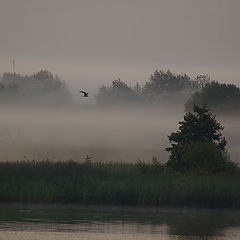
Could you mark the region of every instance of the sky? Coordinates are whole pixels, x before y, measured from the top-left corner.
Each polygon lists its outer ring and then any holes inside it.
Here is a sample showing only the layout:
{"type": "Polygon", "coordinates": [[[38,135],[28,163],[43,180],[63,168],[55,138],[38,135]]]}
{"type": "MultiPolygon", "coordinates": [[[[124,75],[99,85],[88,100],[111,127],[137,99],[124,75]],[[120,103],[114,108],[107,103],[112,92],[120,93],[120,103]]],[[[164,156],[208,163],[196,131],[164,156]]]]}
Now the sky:
{"type": "Polygon", "coordinates": [[[201,74],[207,74],[217,81],[234,83],[240,86],[240,27],[239,0],[89,0],[0,0],[0,73],[12,71],[12,58],[16,59],[16,73],[27,74],[43,69],[47,69],[63,78],[73,91],[79,88],[95,92],[101,84],[108,84],[117,77],[133,86],[136,81],[143,84],[149,77],[152,72],[157,69],[170,70],[175,73],[186,73],[192,77],[201,74]]]}

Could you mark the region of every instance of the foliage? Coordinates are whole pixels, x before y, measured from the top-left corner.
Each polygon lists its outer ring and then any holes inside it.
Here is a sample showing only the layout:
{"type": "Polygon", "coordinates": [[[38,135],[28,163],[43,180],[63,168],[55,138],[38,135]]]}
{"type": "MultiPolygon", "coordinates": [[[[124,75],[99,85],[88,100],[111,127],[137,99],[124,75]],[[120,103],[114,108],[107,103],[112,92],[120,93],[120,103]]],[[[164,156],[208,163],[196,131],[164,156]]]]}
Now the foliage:
{"type": "Polygon", "coordinates": [[[203,74],[199,75],[194,79],[195,83],[198,87],[198,89],[201,89],[202,88],[207,84],[211,82],[211,78],[206,74],[203,74]]]}
{"type": "Polygon", "coordinates": [[[148,173],[162,174],[166,172],[167,170],[163,164],[162,165],[160,161],[156,156],[152,157],[152,161],[149,163],[139,160],[137,161],[136,165],[138,169],[139,169],[141,173],[148,173]]]}
{"type": "Polygon", "coordinates": [[[179,122],[180,126],[178,131],[172,133],[169,137],[171,147],[165,149],[170,153],[170,158],[167,165],[176,171],[185,172],[198,169],[205,170],[208,172],[215,173],[220,171],[224,171],[228,169],[229,162],[226,156],[226,149],[225,151],[226,142],[225,138],[222,136],[221,131],[223,128],[220,123],[217,122],[214,115],[208,110],[206,103],[201,107],[194,105],[193,109],[194,113],[186,113],[184,117],[184,121],[179,122]]]}
{"type": "MultiPolygon", "coordinates": [[[[18,162],[0,162],[0,202],[42,202],[65,203],[90,204],[105,204],[158,206],[220,207],[240,207],[240,175],[236,173],[232,175],[223,174],[211,175],[193,175],[176,174],[172,172],[150,171],[145,172],[139,171],[138,165],[133,163],[112,163],[92,162],[92,164],[78,163],[73,161],[61,162],[57,162],[45,161],[41,162],[35,161],[22,161],[18,162]]],[[[152,162],[146,165],[151,169],[152,162]]]]}
{"type": "Polygon", "coordinates": [[[133,87],[134,88],[130,87],[124,82],[119,79],[112,81],[112,83],[109,87],[104,85],[100,87],[98,93],[96,97],[96,102],[102,104],[108,104],[138,102],[157,103],[163,100],[172,101],[185,100],[194,92],[198,90],[206,84],[211,79],[206,75],[199,75],[193,80],[185,74],[181,74],[175,75],[169,70],[165,72],[162,70],[156,70],[150,77],[143,87],[138,83],[133,87]]]}
{"type": "Polygon", "coordinates": [[[174,75],[169,69],[166,73],[162,70],[156,70],[150,77],[149,81],[145,83],[144,87],[143,88],[143,94],[148,101],[158,101],[161,99],[167,98],[169,99],[174,97],[175,94],[175,96],[179,95],[180,97],[184,97],[184,98],[204,85],[207,80],[208,82],[206,75],[203,75],[199,76],[194,80],[193,80],[188,76],[185,74],[180,74],[174,75]]]}
{"type": "Polygon", "coordinates": [[[215,174],[219,172],[234,172],[236,168],[236,164],[230,161],[230,159],[226,152],[224,152],[217,148],[215,144],[213,142],[203,141],[204,142],[199,142],[186,144],[186,145],[183,149],[183,154],[182,161],[186,172],[187,171],[192,171],[196,173],[203,174],[207,173],[211,174],[211,173],[215,174]]]}
{"type": "Polygon", "coordinates": [[[1,98],[4,102],[4,100],[13,100],[15,103],[17,99],[19,102],[30,99],[40,101],[38,102],[44,101],[48,104],[55,103],[61,103],[70,101],[70,93],[67,88],[65,84],[57,75],[55,76],[47,70],[42,70],[38,72],[31,75],[22,75],[14,73],[4,73],[1,79],[0,85],[1,91],[1,98]]]}
{"type": "Polygon", "coordinates": [[[194,104],[195,105],[199,105],[205,103],[207,103],[210,108],[215,110],[216,111],[220,112],[224,111],[235,111],[237,110],[240,103],[240,89],[233,84],[222,84],[215,81],[211,81],[213,82],[208,83],[199,91],[193,94],[192,95],[190,99],[185,103],[185,110],[190,112],[194,104]]]}
{"type": "Polygon", "coordinates": [[[96,97],[96,102],[102,104],[114,104],[118,103],[131,102],[136,100],[136,96],[135,91],[124,82],[119,79],[115,80],[113,80],[111,86],[104,86],[104,85],[99,88],[99,91],[96,97]]]}

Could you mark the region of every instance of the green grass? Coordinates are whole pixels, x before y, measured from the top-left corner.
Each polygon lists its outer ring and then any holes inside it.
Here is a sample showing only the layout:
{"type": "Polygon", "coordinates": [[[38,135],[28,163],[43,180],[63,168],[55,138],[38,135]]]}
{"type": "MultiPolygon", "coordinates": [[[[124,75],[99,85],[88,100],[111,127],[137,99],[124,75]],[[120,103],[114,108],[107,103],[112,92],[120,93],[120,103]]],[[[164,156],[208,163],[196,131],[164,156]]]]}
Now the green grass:
{"type": "Polygon", "coordinates": [[[176,174],[168,171],[156,163],[147,164],[143,163],[130,164],[128,163],[78,163],[71,161],[64,162],[36,161],[23,161],[19,162],[0,162],[0,202],[42,202],[65,203],[98,204],[133,205],[158,206],[178,206],[201,207],[240,207],[240,174],[228,175],[221,174],[217,175],[186,175],[176,174]]]}

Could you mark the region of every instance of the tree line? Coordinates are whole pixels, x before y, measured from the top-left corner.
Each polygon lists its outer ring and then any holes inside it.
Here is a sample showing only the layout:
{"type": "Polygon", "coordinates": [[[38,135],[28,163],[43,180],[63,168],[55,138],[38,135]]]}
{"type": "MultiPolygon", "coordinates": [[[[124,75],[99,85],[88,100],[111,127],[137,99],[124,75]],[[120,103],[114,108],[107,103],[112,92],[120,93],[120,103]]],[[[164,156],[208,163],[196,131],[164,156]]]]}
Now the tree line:
{"type": "MultiPolygon", "coordinates": [[[[231,161],[226,149],[226,141],[221,132],[224,128],[216,119],[208,107],[218,110],[225,108],[236,111],[240,102],[240,89],[232,84],[221,84],[216,81],[212,81],[208,75],[199,75],[194,80],[185,74],[174,74],[170,71],[156,70],[150,77],[148,81],[142,86],[138,83],[133,87],[128,86],[127,84],[119,79],[113,80],[110,86],[101,86],[96,97],[96,104],[143,103],[156,103],[174,101],[181,99],[186,100],[185,107],[186,113],[183,121],[179,122],[179,129],[169,136],[170,147],[165,149],[170,155],[165,167],[181,173],[197,172],[204,173],[214,173],[225,172],[232,173],[237,170],[237,165],[231,161]]],[[[31,75],[22,75],[14,73],[4,73],[0,82],[0,97],[2,101],[8,97],[9,99],[20,100],[39,99],[44,99],[48,105],[55,103],[66,103],[71,97],[70,93],[62,80],[47,70],[42,70],[31,75]]],[[[154,166],[162,167],[155,158],[154,166]]]]}
{"type": "Polygon", "coordinates": [[[102,85],[99,90],[96,96],[96,102],[99,104],[111,104],[131,102],[152,103],[157,103],[167,101],[173,101],[181,99],[185,99],[198,90],[209,81],[209,77],[206,75],[202,75],[198,76],[194,79],[191,79],[188,75],[184,74],[173,74],[170,70],[166,71],[160,70],[156,70],[150,77],[148,81],[142,86],[138,83],[132,87],[129,86],[124,82],[119,79],[113,80],[110,86],[102,85]]]}
{"type": "Polygon", "coordinates": [[[221,83],[214,81],[207,75],[199,75],[193,79],[185,74],[174,74],[170,71],[156,70],[152,75],[151,73],[149,80],[145,82],[142,86],[138,83],[137,83],[132,87],[120,79],[113,80],[110,85],[103,85],[100,87],[96,96],[96,103],[102,105],[110,105],[130,103],[153,103],[155,104],[160,103],[177,102],[184,103],[186,112],[192,111],[194,105],[202,105],[203,103],[207,103],[210,109],[216,112],[236,112],[240,102],[240,90],[236,85],[232,84],[221,83]]]}
{"type": "MultiPolygon", "coordinates": [[[[143,84],[136,83],[134,86],[130,86],[125,82],[120,79],[113,80],[109,85],[104,85],[100,86],[95,97],[96,104],[105,106],[123,104],[152,104],[167,103],[171,102],[184,104],[186,112],[192,111],[194,105],[201,105],[206,102],[210,109],[216,112],[224,112],[222,113],[236,112],[240,102],[240,89],[233,84],[220,83],[216,81],[212,81],[208,75],[199,75],[194,78],[190,78],[187,74],[174,74],[169,70],[165,71],[161,70],[155,70],[150,76],[148,80],[143,84]]],[[[46,104],[57,104],[59,105],[71,102],[71,94],[64,81],[60,79],[57,75],[54,76],[49,70],[42,70],[30,75],[22,75],[14,73],[4,73],[0,81],[0,98],[1,102],[18,102],[36,99],[36,103],[45,101],[46,104]]]]}
{"type": "MultiPolygon", "coordinates": [[[[101,86],[95,100],[100,104],[110,104],[135,102],[146,103],[157,103],[184,100],[186,113],[183,121],[179,122],[179,129],[168,136],[170,145],[165,151],[169,152],[169,160],[163,165],[154,158],[153,163],[154,169],[162,169],[171,170],[182,173],[206,174],[229,173],[233,173],[238,171],[237,164],[231,161],[226,149],[227,142],[221,132],[224,128],[216,119],[210,110],[223,113],[234,112],[239,109],[240,97],[240,89],[233,84],[220,83],[216,81],[212,81],[208,75],[199,75],[194,80],[185,74],[175,75],[169,70],[165,72],[161,70],[156,70],[150,77],[148,81],[141,87],[138,83],[133,87],[128,86],[127,84],[119,79],[113,81],[110,86],[101,86]]],[[[140,162],[139,164],[145,169],[147,164],[140,162]]]]}

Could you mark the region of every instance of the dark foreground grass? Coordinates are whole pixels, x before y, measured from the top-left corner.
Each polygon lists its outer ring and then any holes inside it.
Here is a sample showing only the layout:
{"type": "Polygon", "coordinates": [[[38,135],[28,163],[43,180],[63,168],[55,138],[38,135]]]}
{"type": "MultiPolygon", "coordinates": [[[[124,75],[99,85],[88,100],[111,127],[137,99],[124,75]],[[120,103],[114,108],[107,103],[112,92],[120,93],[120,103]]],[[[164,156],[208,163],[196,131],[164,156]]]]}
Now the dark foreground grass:
{"type": "Polygon", "coordinates": [[[166,171],[159,166],[151,164],[104,163],[77,163],[72,161],[64,162],[55,162],[45,161],[41,162],[33,161],[12,162],[0,162],[0,201],[5,202],[43,202],[66,203],[100,204],[134,205],[157,206],[178,206],[201,207],[240,207],[240,174],[230,175],[179,175],[166,171]]]}

